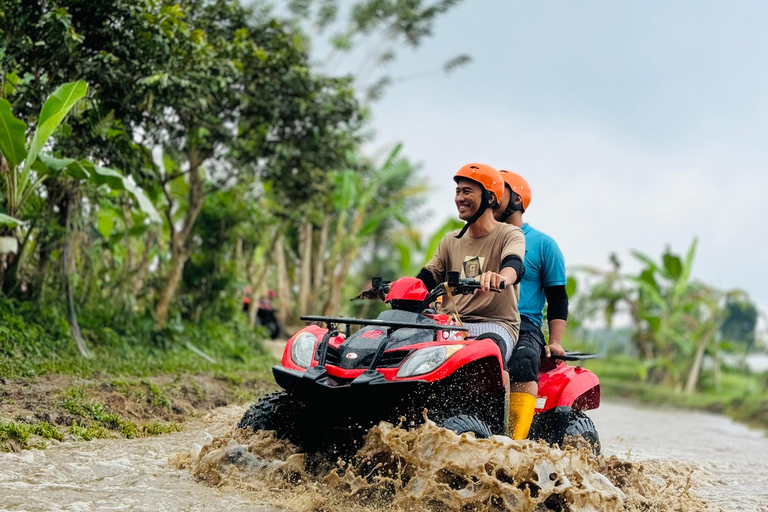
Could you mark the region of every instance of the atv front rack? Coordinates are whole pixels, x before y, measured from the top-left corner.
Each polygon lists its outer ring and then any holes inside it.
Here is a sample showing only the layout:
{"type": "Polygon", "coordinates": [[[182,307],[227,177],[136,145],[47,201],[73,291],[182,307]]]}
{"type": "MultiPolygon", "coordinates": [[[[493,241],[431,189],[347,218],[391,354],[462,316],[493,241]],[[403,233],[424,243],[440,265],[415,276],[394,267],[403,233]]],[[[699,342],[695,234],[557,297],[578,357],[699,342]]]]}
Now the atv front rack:
{"type": "Polygon", "coordinates": [[[368,369],[364,374],[369,377],[382,377],[375,369],[379,363],[390,340],[392,332],[401,328],[414,328],[434,331],[436,339],[438,331],[445,330],[467,332],[467,327],[426,323],[387,321],[366,319],[329,317],[321,316],[304,316],[300,319],[307,322],[321,322],[326,324],[327,331],[318,345],[315,356],[318,362],[317,367],[311,367],[305,372],[305,376],[316,379],[320,377],[324,370],[330,338],[338,334],[333,325],[346,324],[346,337],[350,335],[350,325],[377,326],[388,328],[387,336],[383,338],[376,350],[374,357],[368,369]]]}
{"type": "Polygon", "coordinates": [[[334,324],[346,324],[347,328],[347,336],[349,336],[349,325],[373,326],[388,327],[392,331],[401,328],[412,328],[436,331],[446,330],[464,332],[468,332],[468,328],[459,326],[427,323],[407,322],[387,321],[372,319],[344,318],[317,316],[304,316],[299,319],[308,322],[318,322],[325,323],[328,329],[331,330],[334,324]]]}

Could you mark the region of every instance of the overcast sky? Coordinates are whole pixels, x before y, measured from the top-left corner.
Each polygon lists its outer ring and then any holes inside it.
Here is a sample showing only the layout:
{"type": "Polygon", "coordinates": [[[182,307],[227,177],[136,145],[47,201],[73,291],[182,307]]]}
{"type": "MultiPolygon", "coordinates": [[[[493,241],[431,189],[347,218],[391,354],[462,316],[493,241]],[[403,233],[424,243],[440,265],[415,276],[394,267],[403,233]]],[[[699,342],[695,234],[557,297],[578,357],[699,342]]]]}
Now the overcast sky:
{"type": "Polygon", "coordinates": [[[608,254],[616,251],[629,270],[635,269],[629,251],[635,248],[657,258],[667,245],[682,254],[695,236],[700,242],[693,275],[722,289],[746,289],[763,310],[768,310],[768,172],[768,29],[768,1],[537,2],[509,0],[467,0],[437,23],[435,34],[417,52],[403,51],[392,68],[392,75],[406,75],[434,67],[458,53],[470,53],[474,63],[448,77],[438,73],[394,86],[373,108],[373,124],[378,134],[372,147],[378,148],[401,140],[406,155],[419,164],[433,191],[428,205],[433,212],[422,227],[427,231],[455,214],[452,175],[464,164],[475,161],[519,172],[529,181],[534,195],[525,220],[557,239],[569,265],[607,266],[608,254]]]}

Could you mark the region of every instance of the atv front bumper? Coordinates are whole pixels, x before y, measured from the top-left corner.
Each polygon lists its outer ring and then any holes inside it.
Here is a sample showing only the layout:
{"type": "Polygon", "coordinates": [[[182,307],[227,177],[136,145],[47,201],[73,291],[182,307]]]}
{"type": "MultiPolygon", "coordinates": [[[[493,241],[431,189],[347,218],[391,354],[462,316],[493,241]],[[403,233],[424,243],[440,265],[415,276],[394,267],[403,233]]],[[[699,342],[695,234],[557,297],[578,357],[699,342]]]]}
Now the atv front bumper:
{"type": "Polygon", "coordinates": [[[387,381],[380,373],[370,370],[351,380],[342,380],[329,375],[321,367],[313,367],[306,371],[291,370],[278,365],[272,368],[277,384],[302,401],[312,417],[325,426],[345,429],[358,427],[367,428],[383,420],[396,424],[405,416],[407,423],[421,423],[424,409],[432,410],[434,401],[431,397],[433,389],[431,385],[424,381],[387,381]]]}
{"type": "Polygon", "coordinates": [[[351,380],[342,380],[330,375],[323,369],[319,367],[313,367],[305,371],[292,370],[279,365],[273,367],[273,373],[277,384],[286,390],[300,397],[309,403],[320,403],[328,401],[344,401],[349,406],[363,401],[368,402],[377,402],[383,399],[390,401],[399,397],[416,397],[428,392],[431,384],[422,380],[396,381],[387,381],[382,374],[373,370],[367,370],[356,378],[351,380]]]}
{"type": "Polygon", "coordinates": [[[391,381],[375,370],[367,370],[355,378],[348,380],[329,375],[324,367],[316,366],[304,371],[289,369],[279,365],[272,368],[276,383],[303,403],[311,418],[315,418],[324,426],[339,428],[367,428],[382,421],[398,424],[404,418],[407,425],[416,425],[423,422],[425,409],[429,418],[438,422],[446,417],[457,414],[473,414],[484,420],[494,433],[504,433],[504,389],[490,377],[487,368],[476,364],[463,367],[444,379],[434,382],[416,379],[391,381]]]}

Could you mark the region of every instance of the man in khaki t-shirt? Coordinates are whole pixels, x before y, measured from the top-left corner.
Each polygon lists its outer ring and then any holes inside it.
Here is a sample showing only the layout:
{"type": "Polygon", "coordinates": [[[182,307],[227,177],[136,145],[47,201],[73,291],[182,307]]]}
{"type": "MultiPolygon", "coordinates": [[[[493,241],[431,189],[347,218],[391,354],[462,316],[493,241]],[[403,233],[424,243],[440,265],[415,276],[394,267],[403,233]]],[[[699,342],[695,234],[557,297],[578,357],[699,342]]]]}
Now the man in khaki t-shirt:
{"type": "MultiPolygon", "coordinates": [[[[454,238],[458,231],[449,234],[441,242],[435,254],[425,267],[438,283],[445,282],[450,271],[461,272],[461,278],[480,278],[484,272],[501,273],[503,258],[514,256],[524,257],[525,249],[525,241],[523,232],[515,226],[498,223],[491,231],[478,237],[473,237],[471,231],[460,239],[454,238]]],[[[490,322],[498,324],[505,328],[514,341],[518,338],[520,319],[517,307],[519,296],[519,284],[505,288],[499,293],[479,293],[475,295],[462,295],[454,296],[455,310],[451,300],[443,299],[443,311],[451,314],[457,309],[463,321],[470,323],[490,322]]]]}
{"type": "MultiPolygon", "coordinates": [[[[476,278],[482,287],[477,294],[454,297],[455,308],[468,328],[470,337],[489,332],[497,334],[505,341],[505,366],[518,336],[520,319],[517,309],[519,294],[519,282],[524,271],[525,239],[521,230],[515,226],[497,223],[493,216],[493,208],[499,203],[504,192],[504,184],[501,174],[491,167],[481,164],[468,164],[460,169],[454,178],[457,183],[455,201],[461,219],[467,223],[461,231],[448,234],[441,242],[434,256],[421,271],[418,276],[430,290],[439,283],[447,281],[448,271],[459,271],[462,278],[476,278]],[[503,280],[507,287],[500,293],[487,293],[490,288],[498,288],[503,280]]],[[[450,300],[444,299],[443,311],[447,313],[456,312],[450,300]]]]}

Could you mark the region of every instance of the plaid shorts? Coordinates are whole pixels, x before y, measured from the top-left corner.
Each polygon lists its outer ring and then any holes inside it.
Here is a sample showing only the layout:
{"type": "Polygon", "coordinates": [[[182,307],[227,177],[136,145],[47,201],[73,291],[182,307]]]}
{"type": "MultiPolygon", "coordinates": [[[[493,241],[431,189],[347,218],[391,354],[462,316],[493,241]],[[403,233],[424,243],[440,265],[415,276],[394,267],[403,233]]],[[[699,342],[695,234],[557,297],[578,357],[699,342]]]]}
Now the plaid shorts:
{"type": "Polygon", "coordinates": [[[499,335],[504,340],[506,347],[506,356],[508,360],[512,353],[516,342],[505,328],[495,323],[488,322],[486,323],[464,323],[464,326],[468,328],[468,337],[475,337],[489,332],[499,335]]]}

